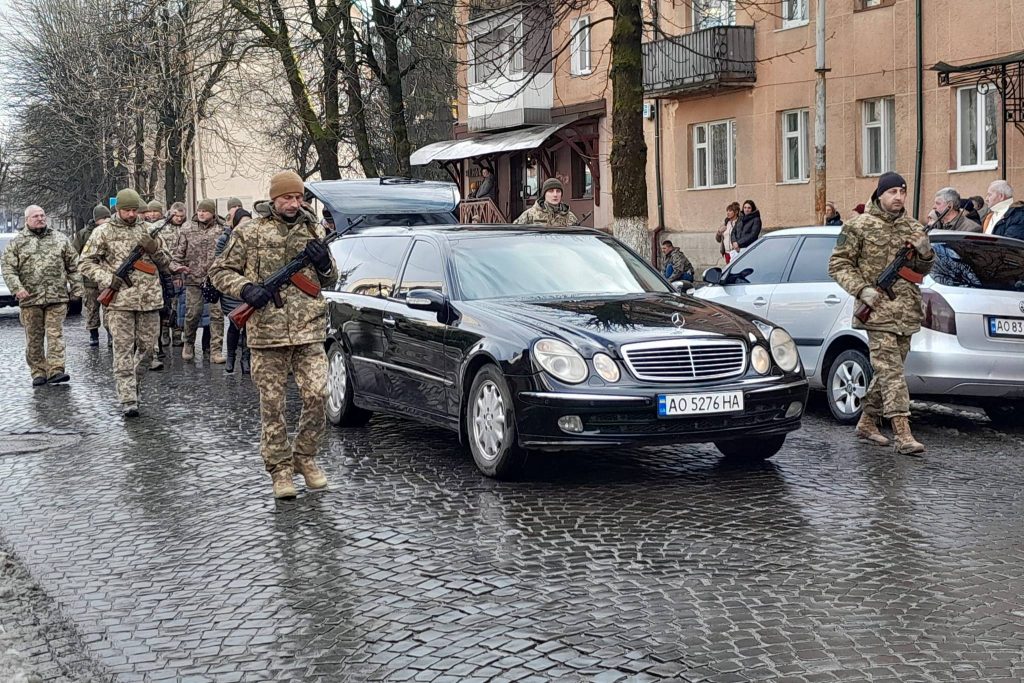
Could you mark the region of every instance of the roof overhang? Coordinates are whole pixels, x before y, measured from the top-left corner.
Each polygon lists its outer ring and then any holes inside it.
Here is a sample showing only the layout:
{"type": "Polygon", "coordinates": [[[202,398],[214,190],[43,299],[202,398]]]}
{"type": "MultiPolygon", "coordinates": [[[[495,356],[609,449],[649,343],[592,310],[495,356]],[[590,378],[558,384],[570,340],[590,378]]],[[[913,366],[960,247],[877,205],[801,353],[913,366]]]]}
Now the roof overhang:
{"type": "Polygon", "coordinates": [[[530,127],[516,130],[479,136],[474,138],[437,142],[417,149],[410,157],[410,164],[420,166],[435,162],[448,162],[512,152],[536,149],[561,129],[572,124],[563,123],[543,126],[530,127]]]}

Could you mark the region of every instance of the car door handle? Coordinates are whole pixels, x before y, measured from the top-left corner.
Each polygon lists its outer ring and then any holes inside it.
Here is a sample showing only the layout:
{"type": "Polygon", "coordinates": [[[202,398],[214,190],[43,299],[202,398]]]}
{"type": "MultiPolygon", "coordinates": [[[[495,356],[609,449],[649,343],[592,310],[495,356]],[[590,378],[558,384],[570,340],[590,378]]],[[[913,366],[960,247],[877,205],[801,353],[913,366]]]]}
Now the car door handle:
{"type": "Polygon", "coordinates": [[[385,326],[392,327],[396,325],[396,320],[389,316],[382,318],[382,321],[385,326]]]}
{"type": "Polygon", "coordinates": [[[830,295],[825,298],[824,302],[829,305],[835,305],[841,303],[841,298],[835,295],[830,295]]]}
{"type": "Polygon", "coordinates": [[[758,307],[762,307],[767,305],[767,300],[763,297],[758,297],[753,300],[753,305],[758,307]]]}

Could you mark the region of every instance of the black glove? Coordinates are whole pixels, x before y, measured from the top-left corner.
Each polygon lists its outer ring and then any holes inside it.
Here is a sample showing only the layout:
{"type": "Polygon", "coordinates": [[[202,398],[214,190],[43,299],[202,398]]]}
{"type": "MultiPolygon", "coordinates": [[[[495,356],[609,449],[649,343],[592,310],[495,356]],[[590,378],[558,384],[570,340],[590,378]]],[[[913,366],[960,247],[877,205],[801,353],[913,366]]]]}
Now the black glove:
{"type": "Polygon", "coordinates": [[[319,240],[314,239],[307,242],[304,249],[304,254],[315,267],[322,273],[326,273],[331,270],[332,264],[329,250],[327,246],[319,240]]]}
{"type": "Polygon", "coordinates": [[[251,283],[245,285],[241,292],[241,298],[252,307],[258,309],[264,307],[272,300],[273,296],[271,292],[265,287],[261,285],[251,283]]]}

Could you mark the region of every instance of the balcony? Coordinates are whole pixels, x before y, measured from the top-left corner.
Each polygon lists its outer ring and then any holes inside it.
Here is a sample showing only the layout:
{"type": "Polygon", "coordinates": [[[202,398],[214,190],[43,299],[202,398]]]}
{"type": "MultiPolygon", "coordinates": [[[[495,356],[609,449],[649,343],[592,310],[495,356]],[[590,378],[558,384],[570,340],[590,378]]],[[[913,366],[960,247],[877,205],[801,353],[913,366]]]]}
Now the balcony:
{"type": "Polygon", "coordinates": [[[718,26],[643,44],[643,84],[646,95],[679,96],[721,87],[747,86],[756,82],[754,36],[754,26],[718,26]]]}
{"type": "Polygon", "coordinates": [[[495,76],[483,82],[469,84],[468,111],[468,126],[470,131],[477,132],[551,123],[551,110],[553,106],[553,75],[549,73],[539,73],[533,74],[515,73],[508,76],[495,76]]]}

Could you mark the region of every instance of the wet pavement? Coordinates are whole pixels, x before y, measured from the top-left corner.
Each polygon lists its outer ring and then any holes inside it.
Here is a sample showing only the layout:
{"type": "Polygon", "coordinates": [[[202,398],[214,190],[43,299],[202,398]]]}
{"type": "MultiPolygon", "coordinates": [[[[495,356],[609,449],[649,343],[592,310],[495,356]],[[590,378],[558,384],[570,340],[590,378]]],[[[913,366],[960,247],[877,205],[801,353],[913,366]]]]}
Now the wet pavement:
{"type": "MultiPolygon", "coordinates": [[[[710,444],[545,456],[532,460],[525,481],[503,484],[480,477],[451,434],[378,417],[367,428],[330,431],[323,455],[332,490],[275,503],[257,454],[258,420],[252,384],[204,361],[185,365],[179,357],[146,378],[140,420],[123,422],[115,403],[108,348],[88,349],[80,318],[69,320],[69,385],[33,389],[22,360],[22,335],[15,316],[0,312],[0,540],[60,612],[88,658],[115,680],[654,681],[1018,681],[1024,678],[1024,546],[1021,542],[1024,431],[997,432],[979,415],[926,407],[915,414],[916,433],[930,448],[923,460],[857,445],[818,408],[772,463],[749,470],[723,465],[710,444]]],[[[52,668],[42,678],[62,679],[52,668]]]]}

